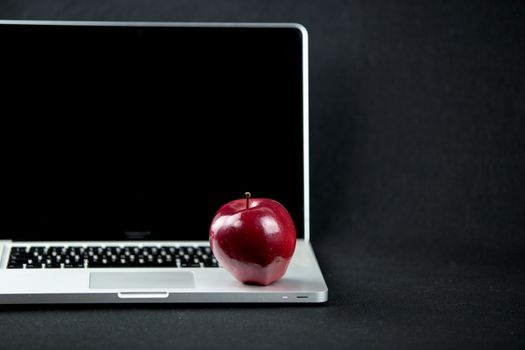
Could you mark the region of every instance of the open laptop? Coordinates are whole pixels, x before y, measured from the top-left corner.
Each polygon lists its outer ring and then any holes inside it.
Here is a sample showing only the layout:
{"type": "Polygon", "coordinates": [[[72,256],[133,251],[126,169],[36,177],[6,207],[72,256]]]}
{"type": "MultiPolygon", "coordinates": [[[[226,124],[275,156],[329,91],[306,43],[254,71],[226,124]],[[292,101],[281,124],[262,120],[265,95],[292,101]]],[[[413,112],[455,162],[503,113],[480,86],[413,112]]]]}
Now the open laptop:
{"type": "Polygon", "coordinates": [[[0,21],[2,126],[0,130],[0,303],[35,303],[230,302],[315,303],[327,301],[327,288],[310,244],[308,153],[308,80],[307,31],[298,24],[220,24],[0,21]],[[216,263],[208,244],[208,229],[215,212],[226,202],[243,197],[248,190],[256,197],[272,198],[286,206],[295,222],[298,238],[294,256],[284,278],[266,287],[241,284],[216,263]]]}

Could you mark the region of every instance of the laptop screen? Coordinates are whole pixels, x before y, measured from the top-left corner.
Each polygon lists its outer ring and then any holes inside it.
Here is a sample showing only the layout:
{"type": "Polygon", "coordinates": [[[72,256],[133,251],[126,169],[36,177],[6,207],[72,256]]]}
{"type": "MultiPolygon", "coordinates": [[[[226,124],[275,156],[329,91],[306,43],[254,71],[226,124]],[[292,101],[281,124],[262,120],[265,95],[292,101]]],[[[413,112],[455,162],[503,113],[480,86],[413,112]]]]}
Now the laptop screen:
{"type": "Polygon", "coordinates": [[[296,28],[152,27],[109,26],[0,25],[1,64],[0,193],[0,239],[27,240],[207,240],[209,226],[216,211],[228,201],[244,197],[247,190],[255,197],[272,198],[282,203],[293,217],[299,238],[304,235],[303,167],[302,35],[296,28]]]}

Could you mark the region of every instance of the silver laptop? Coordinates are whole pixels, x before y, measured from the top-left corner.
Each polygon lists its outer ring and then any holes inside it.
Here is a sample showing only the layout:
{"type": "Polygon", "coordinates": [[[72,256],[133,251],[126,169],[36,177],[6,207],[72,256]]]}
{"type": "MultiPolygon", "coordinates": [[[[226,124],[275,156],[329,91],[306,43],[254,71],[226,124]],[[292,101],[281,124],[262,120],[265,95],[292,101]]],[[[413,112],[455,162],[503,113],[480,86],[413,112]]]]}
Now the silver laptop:
{"type": "Polygon", "coordinates": [[[2,135],[0,139],[0,303],[209,303],[222,302],[319,303],[327,300],[327,288],[310,243],[308,141],[308,70],[307,31],[298,24],[210,24],[0,21],[2,105],[2,135]],[[243,197],[248,190],[256,197],[274,198],[288,209],[297,227],[297,248],[284,278],[266,287],[241,284],[216,263],[208,243],[209,226],[216,211],[226,202],[243,197]]]}

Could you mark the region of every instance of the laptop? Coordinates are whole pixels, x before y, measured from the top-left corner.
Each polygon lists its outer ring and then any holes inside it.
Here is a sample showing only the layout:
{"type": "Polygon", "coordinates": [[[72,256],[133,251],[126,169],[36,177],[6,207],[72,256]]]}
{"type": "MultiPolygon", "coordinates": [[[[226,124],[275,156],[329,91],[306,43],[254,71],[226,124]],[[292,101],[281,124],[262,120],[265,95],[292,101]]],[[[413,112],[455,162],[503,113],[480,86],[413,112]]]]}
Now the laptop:
{"type": "Polygon", "coordinates": [[[327,288],[310,243],[308,141],[308,57],[306,29],[299,24],[233,24],[29,21],[0,21],[2,107],[2,124],[0,142],[0,304],[43,303],[319,303],[327,301],[327,288]],[[242,198],[247,190],[255,197],[275,199],[288,209],[297,229],[296,250],[284,278],[266,287],[238,283],[214,258],[208,242],[209,226],[219,207],[232,200],[242,198]]]}

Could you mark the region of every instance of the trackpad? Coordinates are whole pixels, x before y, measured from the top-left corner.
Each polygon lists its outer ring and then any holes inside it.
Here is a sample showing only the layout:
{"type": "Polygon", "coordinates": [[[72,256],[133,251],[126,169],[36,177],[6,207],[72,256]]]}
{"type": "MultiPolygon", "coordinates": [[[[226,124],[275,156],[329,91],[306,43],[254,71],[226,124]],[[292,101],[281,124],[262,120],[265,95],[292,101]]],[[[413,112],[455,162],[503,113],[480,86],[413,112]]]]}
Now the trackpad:
{"type": "Polygon", "coordinates": [[[188,271],[177,271],[155,272],[91,272],[90,277],[89,288],[94,289],[159,289],[182,288],[194,288],[195,286],[193,273],[188,271]]]}

